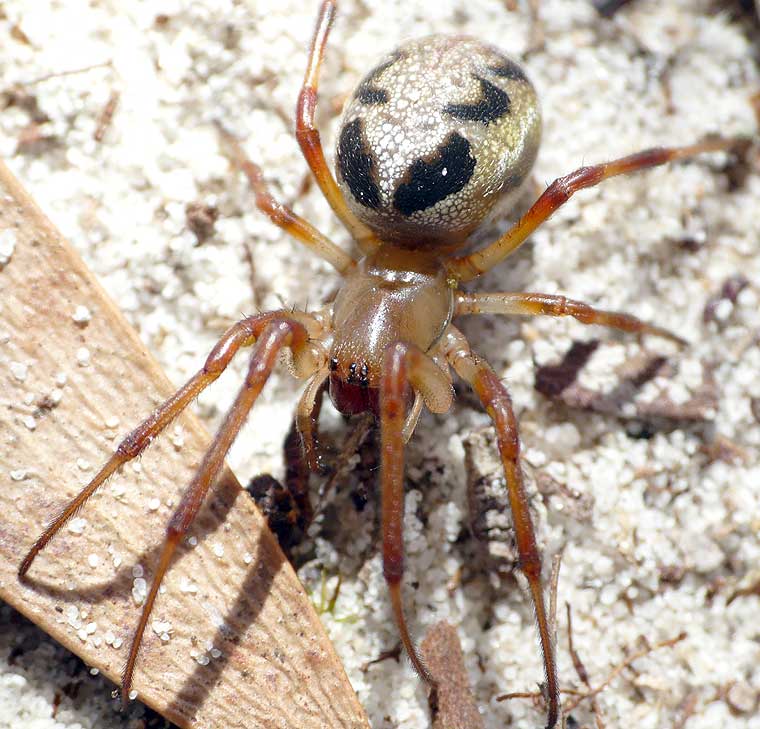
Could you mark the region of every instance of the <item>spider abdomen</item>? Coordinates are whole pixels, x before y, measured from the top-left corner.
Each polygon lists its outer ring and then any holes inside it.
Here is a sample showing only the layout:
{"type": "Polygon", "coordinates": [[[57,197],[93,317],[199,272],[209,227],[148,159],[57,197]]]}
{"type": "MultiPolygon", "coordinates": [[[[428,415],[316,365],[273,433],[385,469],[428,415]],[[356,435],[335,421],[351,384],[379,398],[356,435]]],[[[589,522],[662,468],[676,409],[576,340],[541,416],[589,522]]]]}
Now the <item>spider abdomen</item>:
{"type": "Polygon", "coordinates": [[[519,65],[495,49],[469,37],[434,35],[405,44],[386,57],[362,80],[345,110],[338,139],[336,162],[338,181],[352,211],[384,240],[408,247],[455,248],[476,228],[497,202],[518,189],[535,161],[540,139],[541,122],[536,93],[519,65]]]}

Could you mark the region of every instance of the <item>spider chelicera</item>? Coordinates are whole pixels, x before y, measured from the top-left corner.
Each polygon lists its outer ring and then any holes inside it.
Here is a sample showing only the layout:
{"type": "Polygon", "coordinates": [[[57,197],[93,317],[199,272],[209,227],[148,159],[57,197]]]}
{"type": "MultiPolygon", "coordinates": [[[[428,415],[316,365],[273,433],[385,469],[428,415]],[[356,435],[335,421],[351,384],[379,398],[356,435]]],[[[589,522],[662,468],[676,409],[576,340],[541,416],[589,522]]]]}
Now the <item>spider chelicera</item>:
{"type": "Polygon", "coordinates": [[[329,170],[314,122],[320,66],[336,8],[335,0],[322,1],[296,114],[296,138],[325,198],[354,239],[361,255],[358,261],[269,194],[259,168],[225,135],[255,194],[257,206],[277,224],[334,267],[344,280],[334,302],[314,312],[279,310],[247,317],[230,327],[212,350],[201,370],[124,439],[102,469],[47,527],[22,561],[18,572],[23,577],[46,544],[116,470],[141,453],[226,367],[241,348],[253,346],[246,380],[169,522],[156,571],[135,632],[122,679],[122,696],[126,702],[144,633],[161,581],[216,477],[228,451],[284,349],[291,350],[294,374],[308,381],[295,415],[306,464],[319,468],[315,434],[319,394],[326,386],[337,409],[348,416],[371,412],[380,427],[383,563],[394,615],[403,644],[418,674],[433,683],[410,635],[402,607],[404,482],[404,446],[413,433],[423,406],[438,414],[449,410],[453,397],[451,371],[472,387],[493,422],[508,489],[519,558],[533,601],[545,671],[549,727],[555,726],[559,713],[559,691],[555,656],[544,598],[541,562],[522,479],[517,424],[508,391],[492,368],[476,353],[452,322],[454,317],[481,313],[523,315],[571,316],[585,324],[599,324],[634,333],[657,335],[681,342],[676,335],[624,313],[605,311],[561,296],[535,293],[467,293],[459,288],[499,264],[575,192],[613,177],[707,152],[731,149],[731,140],[711,139],[686,147],[650,149],[603,164],[584,167],[554,181],[517,223],[490,245],[469,254],[461,254],[468,237],[491,212],[514,201],[536,158],[542,130],[536,92],[520,66],[497,50],[467,36],[432,36],[404,44],[381,61],[360,83],[344,111],[337,144],[335,179],[329,170]]]}

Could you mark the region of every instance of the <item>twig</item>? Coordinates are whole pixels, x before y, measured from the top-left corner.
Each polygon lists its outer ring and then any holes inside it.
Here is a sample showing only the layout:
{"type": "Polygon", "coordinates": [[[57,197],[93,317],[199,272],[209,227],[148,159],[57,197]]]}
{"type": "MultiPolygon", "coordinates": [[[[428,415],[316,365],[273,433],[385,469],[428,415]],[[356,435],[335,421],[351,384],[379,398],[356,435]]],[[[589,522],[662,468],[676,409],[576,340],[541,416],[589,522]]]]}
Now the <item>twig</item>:
{"type": "Polygon", "coordinates": [[[549,620],[553,643],[556,645],[557,641],[557,606],[558,586],[559,576],[564,547],[553,558],[552,563],[552,567],[550,583],[550,603],[549,620]]]}
{"type": "Polygon", "coordinates": [[[651,646],[648,646],[636,652],[625,659],[613,669],[605,680],[596,688],[580,696],[576,699],[568,703],[564,708],[564,713],[569,713],[575,708],[585,699],[593,697],[597,695],[602,691],[626,668],[639,659],[660,648],[671,647],[688,637],[686,632],[682,632],[673,638],[659,642],[651,646]]]}
{"type": "MultiPolygon", "coordinates": [[[[587,670],[575,648],[573,642],[571,605],[566,601],[566,607],[568,627],[568,647],[574,667],[579,678],[591,691],[592,689],[587,670]]],[[[591,699],[591,704],[595,719],[597,729],[604,729],[604,724],[601,710],[595,695],[591,699]]],[[[566,708],[564,713],[569,713],[570,709],[566,708]]],[[[578,702],[582,700],[578,698],[578,702]]]]}
{"type": "Polygon", "coordinates": [[[429,700],[432,722],[432,729],[458,729],[463,726],[469,729],[484,729],[483,719],[478,710],[464,663],[464,656],[455,628],[445,621],[441,621],[433,626],[427,633],[421,644],[422,655],[432,675],[436,681],[436,687],[430,692],[429,700]]]}
{"type": "MultiPolygon", "coordinates": [[[[564,705],[562,710],[563,716],[567,716],[583,701],[587,699],[593,699],[610,685],[619,674],[637,660],[661,648],[673,646],[687,637],[686,632],[682,632],[673,638],[661,641],[652,645],[648,645],[625,659],[611,670],[606,679],[597,688],[591,688],[589,683],[582,677],[581,673],[586,673],[582,663],[578,660],[581,667],[576,666],[576,670],[584,683],[588,686],[590,690],[580,691],[576,689],[564,688],[560,690],[561,694],[575,697],[564,705]]],[[[539,691],[533,692],[515,692],[507,693],[497,696],[495,700],[499,702],[520,698],[535,700],[543,698],[543,694],[539,691]]],[[[575,652],[572,646],[570,650],[572,656],[575,652]]],[[[575,665],[577,653],[573,659],[575,665]]]]}
{"type": "Polygon", "coordinates": [[[112,121],[120,99],[120,92],[116,90],[111,92],[108,100],[99,114],[95,131],[93,135],[94,140],[98,142],[102,141],[112,121]]]}
{"type": "Polygon", "coordinates": [[[393,659],[398,662],[401,656],[402,646],[400,640],[394,647],[388,650],[381,652],[377,657],[366,662],[358,669],[363,673],[367,673],[367,672],[371,666],[382,662],[386,660],[393,659]]]}
{"type": "Polygon", "coordinates": [[[92,70],[111,67],[112,61],[108,60],[103,62],[88,65],[83,67],[54,72],[49,73],[23,83],[26,87],[38,84],[52,79],[71,75],[75,75],[88,72],[92,70]]]}

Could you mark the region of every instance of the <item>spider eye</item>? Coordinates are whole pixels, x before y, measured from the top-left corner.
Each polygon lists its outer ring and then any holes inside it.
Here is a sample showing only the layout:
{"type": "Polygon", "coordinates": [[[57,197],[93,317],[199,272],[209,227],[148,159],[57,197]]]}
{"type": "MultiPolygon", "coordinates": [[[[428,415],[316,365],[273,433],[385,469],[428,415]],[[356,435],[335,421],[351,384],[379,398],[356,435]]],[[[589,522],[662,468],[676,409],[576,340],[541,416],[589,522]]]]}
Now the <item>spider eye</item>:
{"type": "Polygon", "coordinates": [[[471,154],[471,145],[463,136],[456,132],[452,132],[437,150],[432,160],[418,159],[412,165],[407,176],[408,180],[398,185],[393,198],[393,207],[406,216],[428,208],[462,189],[472,177],[477,162],[471,154]]]}

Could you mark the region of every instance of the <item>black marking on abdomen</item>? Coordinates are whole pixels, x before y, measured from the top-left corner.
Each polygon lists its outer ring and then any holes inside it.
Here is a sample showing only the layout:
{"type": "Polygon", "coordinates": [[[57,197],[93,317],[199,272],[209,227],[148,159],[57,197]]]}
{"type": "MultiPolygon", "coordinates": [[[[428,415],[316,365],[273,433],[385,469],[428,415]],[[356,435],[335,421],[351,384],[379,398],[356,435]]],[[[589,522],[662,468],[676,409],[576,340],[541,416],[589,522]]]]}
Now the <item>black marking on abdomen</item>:
{"type": "Polygon", "coordinates": [[[449,104],[444,108],[444,112],[457,119],[468,121],[476,121],[486,125],[508,114],[510,110],[510,100],[507,93],[482,77],[475,76],[481,86],[482,97],[472,104],[449,104]]]}
{"type": "Polygon", "coordinates": [[[387,103],[389,97],[386,90],[374,84],[374,82],[384,71],[395,63],[400,58],[400,54],[396,52],[386,61],[381,63],[366,75],[357,89],[354,96],[363,103],[369,105],[387,103]]]}
{"type": "Polygon", "coordinates": [[[408,181],[399,185],[394,194],[393,207],[405,216],[430,207],[447,197],[461,190],[471,180],[477,160],[470,154],[470,142],[457,132],[452,132],[436,151],[436,156],[430,161],[419,159],[415,161],[406,177],[408,181]]]}
{"type": "Polygon", "coordinates": [[[383,104],[387,103],[389,98],[387,93],[384,89],[370,85],[362,84],[357,90],[355,97],[363,103],[368,105],[383,104]]]}
{"type": "Polygon", "coordinates": [[[360,204],[372,209],[377,209],[380,205],[380,193],[376,178],[376,161],[369,150],[363,133],[361,119],[357,119],[344,126],[341,132],[337,152],[337,165],[341,175],[353,196],[360,204]]]}
{"type": "Polygon", "coordinates": [[[490,66],[487,69],[497,76],[503,78],[525,82],[527,83],[528,80],[522,68],[517,63],[505,58],[503,62],[498,65],[490,66]]]}

